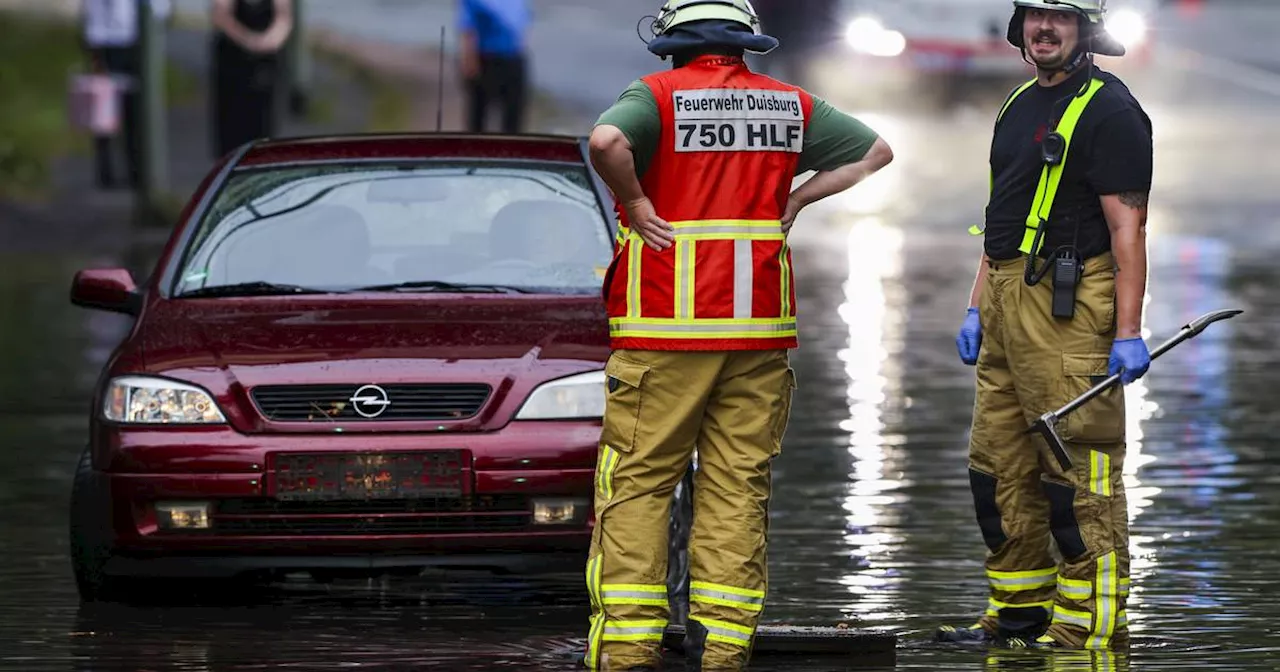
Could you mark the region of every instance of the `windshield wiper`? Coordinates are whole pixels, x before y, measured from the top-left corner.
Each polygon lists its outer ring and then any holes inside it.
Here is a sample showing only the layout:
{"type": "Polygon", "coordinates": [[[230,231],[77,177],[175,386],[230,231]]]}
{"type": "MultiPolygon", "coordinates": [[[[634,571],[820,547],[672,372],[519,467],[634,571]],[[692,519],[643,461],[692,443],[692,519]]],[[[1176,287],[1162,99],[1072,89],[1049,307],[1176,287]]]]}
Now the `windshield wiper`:
{"type": "Polygon", "coordinates": [[[210,286],[198,288],[178,294],[178,298],[215,297],[265,295],[296,294],[317,294],[334,293],[329,290],[319,289],[296,285],[259,281],[226,285],[210,286]]]}
{"type": "Polygon", "coordinates": [[[530,293],[529,290],[507,285],[453,283],[441,281],[413,281],[407,282],[362,287],[350,290],[354,292],[370,292],[424,290],[431,290],[465,292],[504,293],[530,293]]]}

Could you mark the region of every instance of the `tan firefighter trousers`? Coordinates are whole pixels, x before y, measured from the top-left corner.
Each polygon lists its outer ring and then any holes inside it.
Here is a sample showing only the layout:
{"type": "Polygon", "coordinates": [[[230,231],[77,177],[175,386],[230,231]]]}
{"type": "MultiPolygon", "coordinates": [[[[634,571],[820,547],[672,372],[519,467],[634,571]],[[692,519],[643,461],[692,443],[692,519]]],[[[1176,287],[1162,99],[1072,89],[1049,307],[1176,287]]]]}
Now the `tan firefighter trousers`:
{"type": "Polygon", "coordinates": [[[690,465],[695,448],[699,459],[693,487],[694,515],[689,544],[691,656],[706,670],[746,668],[767,591],[768,506],[771,492],[771,461],[779,454],[796,382],[785,350],[718,352],[615,350],[606,365],[607,397],[596,472],[595,521],[586,571],[592,609],[585,663],[592,669],[617,670],[660,663],[662,634],[670,616],[666,586],[670,511],[675,488],[690,465]]]}
{"type": "Polygon", "coordinates": [[[977,366],[976,396],[970,445],[970,480],[978,525],[989,552],[985,565],[990,586],[989,607],[980,622],[984,630],[1025,637],[1048,624],[1048,635],[1067,648],[1108,649],[1127,643],[1126,606],[1129,582],[1128,517],[1122,474],[1125,451],[1124,387],[1113,386],[1059,421],[1057,427],[1074,467],[1064,473],[1041,437],[1023,433],[1042,413],[1061,407],[1107,377],[1109,356],[1115,333],[1115,269],[1110,252],[1086,260],[1071,320],[1056,318],[1051,315],[1052,277],[1030,287],[1023,280],[1025,258],[990,263],[979,304],[983,338],[977,366]],[[1062,557],[1059,563],[1051,553],[1051,538],[1062,557]]]}

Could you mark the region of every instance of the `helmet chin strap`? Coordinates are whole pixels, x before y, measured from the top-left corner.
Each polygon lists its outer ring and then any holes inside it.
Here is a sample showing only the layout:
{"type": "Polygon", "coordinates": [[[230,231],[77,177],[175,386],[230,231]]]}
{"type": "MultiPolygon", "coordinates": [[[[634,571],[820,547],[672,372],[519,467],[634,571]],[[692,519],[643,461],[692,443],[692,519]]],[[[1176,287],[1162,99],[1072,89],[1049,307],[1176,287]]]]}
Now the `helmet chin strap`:
{"type": "Polygon", "coordinates": [[[1056,68],[1047,68],[1039,64],[1028,58],[1027,54],[1027,50],[1025,46],[1020,49],[1023,60],[1030,65],[1034,66],[1037,70],[1047,72],[1051,74],[1060,72],[1068,76],[1075,72],[1087,64],[1092,65],[1092,60],[1088,51],[1082,45],[1078,45],[1073,52],[1073,56],[1068,60],[1066,64],[1056,68]]]}

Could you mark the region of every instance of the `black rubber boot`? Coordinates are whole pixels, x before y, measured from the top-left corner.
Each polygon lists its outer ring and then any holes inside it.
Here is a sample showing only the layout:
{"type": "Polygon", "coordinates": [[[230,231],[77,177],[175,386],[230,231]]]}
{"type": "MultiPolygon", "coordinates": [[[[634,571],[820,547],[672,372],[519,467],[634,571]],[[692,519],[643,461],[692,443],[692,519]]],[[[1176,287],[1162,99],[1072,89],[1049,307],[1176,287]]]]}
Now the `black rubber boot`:
{"type": "Polygon", "coordinates": [[[959,627],[948,625],[940,626],[935,633],[935,641],[941,642],[963,644],[984,644],[995,641],[996,637],[976,623],[969,627],[959,627]]]}

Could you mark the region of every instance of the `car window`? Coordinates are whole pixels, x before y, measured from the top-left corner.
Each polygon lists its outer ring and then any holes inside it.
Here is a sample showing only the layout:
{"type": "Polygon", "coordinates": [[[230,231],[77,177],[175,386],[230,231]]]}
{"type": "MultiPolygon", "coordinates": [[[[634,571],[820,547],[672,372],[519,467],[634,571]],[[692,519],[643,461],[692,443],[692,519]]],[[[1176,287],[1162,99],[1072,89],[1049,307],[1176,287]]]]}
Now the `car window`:
{"type": "Polygon", "coordinates": [[[585,167],[562,164],[487,161],[268,168],[233,174],[192,236],[178,277],[177,296],[196,289],[260,282],[338,291],[380,285],[421,282],[506,285],[532,291],[596,293],[612,254],[612,239],[585,167]]]}

